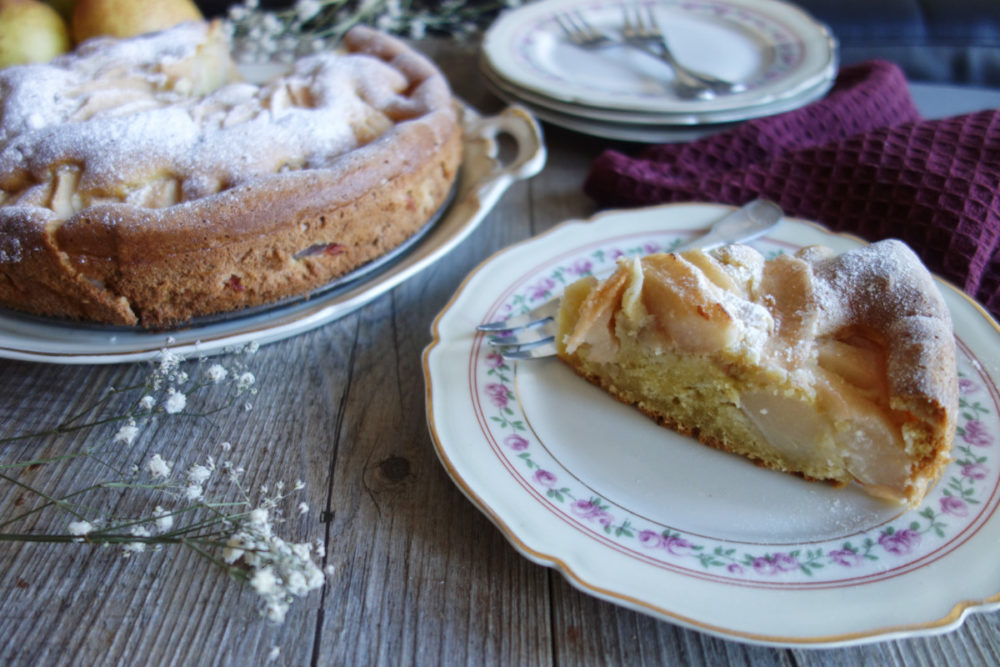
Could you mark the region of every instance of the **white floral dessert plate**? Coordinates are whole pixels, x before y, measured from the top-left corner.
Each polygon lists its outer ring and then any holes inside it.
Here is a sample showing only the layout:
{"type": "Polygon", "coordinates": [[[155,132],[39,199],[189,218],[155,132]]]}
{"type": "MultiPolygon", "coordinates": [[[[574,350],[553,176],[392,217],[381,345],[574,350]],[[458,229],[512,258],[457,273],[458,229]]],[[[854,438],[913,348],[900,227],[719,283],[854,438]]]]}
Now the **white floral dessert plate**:
{"type": "Polygon", "coordinates": [[[483,117],[470,108],[465,109],[464,157],[452,202],[433,225],[405,254],[401,254],[385,267],[339,289],[319,294],[314,298],[245,315],[234,313],[232,317],[215,319],[186,328],[162,332],[128,328],[103,327],[22,316],[8,311],[0,311],[0,358],[68,364],[116,363],[156,358],[165,347],[181,354],[207,355],[253,341],[260,345],[281,340],[313,329],[348,314],[405,281],[443,257],[474,230],[512,183],[536,174],[544,164],[546,156],[540,129],[534,117],[522,107],[512,106],[497,116],[483,117]],[[514,146],[509,162],[501,158],[497,137],[506,134],[514,146]]]}
{"type": "MultiPolygon", "coordinates": [[[[646,143],[675,143],[692,141],[733,128],[738,123],[726,123],[674,124],[671,119],[652,114],[634,114],[624,111],[605,111],[548,100],[542,96],[508,86],[491,74],[485,66],[481,69],[486,86],[501,99],[510,104],[521,104],[530,110],[540,120],[572,131],[613,140],[646,143]]],[[[782,100],[759,110],[761,116],[780,113],[801,107],[823,96],[833,84],[832,80],[824,80],[818,86],[807,90],[799,95],[782,100]]]]}
{"type": "MultiPolygon", "coordinates": [[[[563,102],[513,85],[496,74],[485,60],[481,60],[480,69],[485,81],[494,92],[511,103],[525,103],[534,109],[539,109],[592,122],[633,126],[669,126],[676,131],[698,131],[707,126],[735,125],[724,121],[714,122],[685,122],[691,120],[687,115],[680,117],[674,114],[664,114],[653,112],[607,109],[563,102]]],[[[783,97],[768,104],[755,106],[754,116],[772,115],[801,107],[825,95],[833,85],[833,77],[824,77],[814,85],[792,96],[783,97]]],[[[738,114],[740,121],[745,120],[746,110],[741,110],[738,114]]]]}
{"type": "MultiPolygon", "coordinates": [[[[604,213],[590,221],[570,222],[495,255],[469,276],[433,325],[433,340],[424,352],[428,423],[439,457],[453,480],[528,559],[559,569],[574,585],[593,595],[688,627],[727,638],[769,645],[824,647],[941,632],[957,627],[970,611],[1000,608],[1000,570],[994,561],[1000,537],[1000,357],[1000,327],[984,310],[952,286],[940,283],[954,318],[959,354],[961,409],[953,462],[919,508],[909,511],[873,499],[851,485],[841,490],[760,468],[745,460],[704,446],[661,427],[580,378],[556,359],[508,363],[492,352],[475,325],[523,311],[554,296],[580,275],[608,268],[620,256],[668,249],[706,227],[731,207],[707,204],[675,204],[645,209],[604,213]]],[[[785,219],[772,234],[753,244],[766,254],[784,252],[819,242],[842,251],[862,243],[807,222],[785,219]]]]}
{"type": "Polygon", "coordinates": [[[671,72],[664,64],[643,53],[623,47],[583,49],[568,42],[556,18],[565,11],[579,11],[592,25],[613,36],[621,30],[624,8],[632,4],[629,0],[543,0],[503,14],[488,30],[483,41],[483,57],[494,72],[512,85],[567,103],[599,108],[672,114],[675,123],[722,122],[741,120],[758,115],[757,108],[801,93],[834,76],[837,64],[836,43],[826,27],[793,5],[775,0],[650,0],[642,4],[650,6],[679,60],[717,76],[746,83],[746,91],[705,100],[680,99],[670,87],[671,72]]]}

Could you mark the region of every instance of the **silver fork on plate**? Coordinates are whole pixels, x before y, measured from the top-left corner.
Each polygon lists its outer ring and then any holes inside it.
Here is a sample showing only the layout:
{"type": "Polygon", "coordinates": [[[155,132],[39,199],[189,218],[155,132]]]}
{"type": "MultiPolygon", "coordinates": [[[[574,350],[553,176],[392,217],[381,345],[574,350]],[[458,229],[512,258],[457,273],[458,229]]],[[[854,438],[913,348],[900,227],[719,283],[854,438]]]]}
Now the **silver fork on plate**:
{"type": "MultiPolygon", "coordinates": [[[[477,326],[478,331],[496,334],[489,342],[505,359],[522,360],[553,356],[556,352],[554,319],[559,309],[560,299],[554,298],[523,314],[477,326]]],[[[674,249],[673,253],[693,249],[709,249],[730,243],[746,242],[764,234],[775,226],[783,218],[783,212],[775,203],[762,199],[757,199],[728,214],[713,224],[707,233],[674,249]]]]}
{"type": "Polygon", "coordinates": [[[746,89],[745,84],[726,80],[704,72],[692,69],[679,62],[670,47],[656,17],[652,6],[640,4],[623,7],[623,20],[622,35],[626,43],[635,46],[645,47],[646,51],[659,58],[671,67],[675,75],[678,86],[693,91],[708,89],[710,94],[701,97],[711,97],[717,94],[727,94],[740,92],[746,89]]]}
{"type": "Polygon", "coordinates": [[[608,46],[621,46],[622,42],[613,38],[590,24],[578,10],[572,10],[554,16],[556,21],[567,37],[574,45],[587,49],[608,46]]]}
{"type": "MultiPolygon", "coordinates": [[[[634,48],[666,62],[658,49],[646,43],[646,38],[629,40],[623,36],[623,40],[610,36],[588,22],[581,12],[576,9],[555,15],[556,21],[573,45],[586,49],[594,49],[614,46],[634,48]]],[[[674,68],[675,76],[670,85],[679,98],[688,99],[696,98],[709,99],[715,96],[715,92],[709,84],[700,81],[685,70],[674,68]]]]}

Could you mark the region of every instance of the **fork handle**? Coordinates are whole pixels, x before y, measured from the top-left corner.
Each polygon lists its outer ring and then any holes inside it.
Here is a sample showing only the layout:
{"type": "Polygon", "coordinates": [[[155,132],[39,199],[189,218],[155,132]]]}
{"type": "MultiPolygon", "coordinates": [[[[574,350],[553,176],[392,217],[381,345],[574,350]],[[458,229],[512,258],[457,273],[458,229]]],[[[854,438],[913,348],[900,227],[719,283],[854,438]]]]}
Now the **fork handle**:
{"type": "Polygon", "coordinates": [[[706,88],[712,93],[731,88],[733,84],[713,76],[692,70],[678,61],[669,48],[659,42],[654,42],[655,46],[639,45],[646,53],[658,58],[671,67],[674,72],[676,80],[683,85],[692,88],[706,88]]]}

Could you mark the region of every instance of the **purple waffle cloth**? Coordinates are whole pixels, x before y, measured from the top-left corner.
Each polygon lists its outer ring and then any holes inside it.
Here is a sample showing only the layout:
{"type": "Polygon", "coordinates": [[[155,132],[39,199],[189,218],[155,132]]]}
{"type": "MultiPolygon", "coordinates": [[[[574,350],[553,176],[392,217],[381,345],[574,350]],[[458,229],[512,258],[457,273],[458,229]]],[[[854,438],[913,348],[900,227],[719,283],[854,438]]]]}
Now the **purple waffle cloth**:
{"type": "Polygon", "coordinates": [[[805,218],[872,241],[888,238],[900,238],[917,252],[931,271],[960,287],[1000,320],[1000,109],[929,121],[921,118],[910,96],[905,77],[897,66],[880,60],[842,68],[827,97],[797,110],[744,123],[731,130],[690,143],[649,146],[633,157],[617,151],[605,151],[593,163],[583,188],[601,207],[622,207],[686,201],[709,201],[740,205],[760,196],[776,201],[789,216],[805,218]]]}

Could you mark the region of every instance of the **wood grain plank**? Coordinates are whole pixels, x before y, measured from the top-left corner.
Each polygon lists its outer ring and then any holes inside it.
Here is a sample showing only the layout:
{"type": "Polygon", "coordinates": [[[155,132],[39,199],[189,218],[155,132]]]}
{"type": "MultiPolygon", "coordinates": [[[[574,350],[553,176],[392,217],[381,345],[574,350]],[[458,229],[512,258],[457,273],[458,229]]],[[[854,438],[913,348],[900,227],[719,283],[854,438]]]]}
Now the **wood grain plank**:
{"type": "MultiPolygon", "coordinates": [[[[345,417],[331,501],[333,543],[343,545],[347,552],[337,552],[338,568],[346,571],[345,587],[332,591],[328,607],[339,611],[323,615],[320,662],[382,664],[401,662],[480,664],[491,656],[524,656],[527,651],[510,647],[511,641],[546,646],[547,637],[536,632],[483,634],[480,630],[499,615],[531,616],[521,608],[509,612],[511,602],[495,599],[498,586],[469,584],[503,579],[530,569],[509,555],[497,562],[495,547],[499,539],[491,525],[469,505],[445,475],[433,452],[426,426],[419,353],[429,338],[428,318],[450,295],[451,288],[429,292],[418,279],[362,311],[355,365],[345,409],[345,417]],[[414,303],[431,298],[419,317],[412,316],[414,303]],[[335,642],[342,637],[357,638],[350,642],[335,642]],[[521,567],[508,568],[512,561],[521,567]]],[[[534,574],[538,586],[544,587],[544,574],[534,574]]],[[[539,617],[544,621],[548,617],[543,605],[539,617]]],[[[458,267],[451,280],[458,280],[462,270],[458,267]]],[[[531,592],[523,586],[510,586],[515,590],[531,592]]],[[[531,625],[544,631],[544,622],[531,625]]]]}

